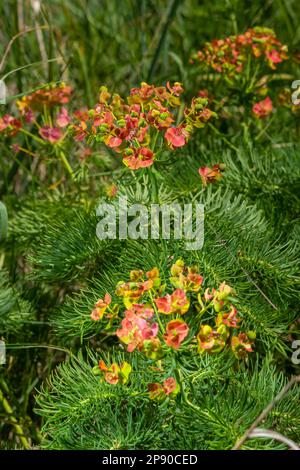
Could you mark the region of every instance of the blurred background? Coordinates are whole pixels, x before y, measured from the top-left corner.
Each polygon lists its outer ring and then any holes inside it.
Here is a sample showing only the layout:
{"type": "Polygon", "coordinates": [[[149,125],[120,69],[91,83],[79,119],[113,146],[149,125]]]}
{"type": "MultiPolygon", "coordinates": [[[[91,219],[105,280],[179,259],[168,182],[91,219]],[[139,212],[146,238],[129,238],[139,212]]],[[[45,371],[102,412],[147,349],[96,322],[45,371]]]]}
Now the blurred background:
{"type": "Polygon", "coordinates": [[[0,45],[1,67],[0,71],[1,77],[9,73],[6,82],[11,96],[27,91],[43,82],[62,80],[74,84],[76,97],[84,98],[88,106],[92,106],[98,93],[99,84],[104,83],[121,94],[142,81],[184,81],[186,88],[193,77],[186,70],[191,53],[200,48],[205,41],[243,32],[248,28],[258,25],[273,28],[283,44],[288,43],[291,53],[299,51],[300,37],[300,3],[296,0],[268,0],[264,1],[232,0],[217,1],[205,0],[65,0],[8,0],[1,3],[0,10],[1,38],[0,45]],[[7,55],[3,58],[9,42],[13,41],[7,55]]]}

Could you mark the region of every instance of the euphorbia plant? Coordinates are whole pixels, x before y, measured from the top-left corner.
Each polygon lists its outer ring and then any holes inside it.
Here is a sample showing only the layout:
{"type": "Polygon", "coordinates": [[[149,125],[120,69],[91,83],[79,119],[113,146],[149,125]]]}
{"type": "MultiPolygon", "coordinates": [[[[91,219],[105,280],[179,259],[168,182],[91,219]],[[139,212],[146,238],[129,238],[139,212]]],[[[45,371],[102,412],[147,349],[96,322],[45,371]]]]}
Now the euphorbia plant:
{"type": "MultiPolygon", "coordinates": [[[[0,119],[0,132],[6,137],[13,138],[13,150],[18,153],[20,151],[33,157],[37,156],[54,157],[61,159],[73,180],[75,175],[67,156],[72,134],[75,141],[96,147],[101,144],[121,156],[124,164],[131,170],[150,167],[154,162],[169,156],[171,152],[186,145],[195,129],[204,127],[217,114],[209,109],[207,97],[194,97],[189,107],[185,107],[180,97],[183,92],[182,84],[176,82],[173,86],[168,82],[166,86],[156,87],[143,82],[139,88],[132,88],[128,97],[124,100],[117,94],[111,95],[105,86],[100,87],[99,102],[91,109],[82,108],[71,112],[66,106],[69,102],[72,89],[64,84],[50,84],[20,99],[16,103],[19,112],[17,116],[5,115],[0,119]],[[24,145],[17,137],[21,134],[26,137],[24,145]]],[[[155,187],[155,177],[151,171],[152,186],[155,187]]]]}
{"type": "MultiPolygon", "coordinates": [[[[91,320],[102,322],[105,330],[111,335],[115,335],[121,348],[126,350],[126,360],[121,364],[116,363],[106,364],[101,359],[99,365],[94,367],[94,373],[112,385],[130,383],[129,374],[138,372],[130,364],[132,354],[138,354],[144,358],[146,370],[157,370],[157,381],[148,383],[148,392],[151,399],[161,400],[167,397],[172,398],[181,392],[183,399],[187,399],[187,387],[181,369],[181,357],[208,354],[212,355],[227,351],[238,359],[246,359],[252,348],[255,335],[254,331],[240,332],[241,319],[235,306],[236,298],[234,290],[224,282],[217,288],[204,287],[204,280],[196,266],[186,267],[182,259],[178,259],[171,267],[169,279],[161,279],[159,271],[156,267],[147,273],[140,270],[131,271],[129,281],[117,283],[115,295],[123,300],[123,309],[118,302],[114,303],[110,294],[106,294],[105,298],[97,301],[91,315],[91,320]]],[[[140,390],[143,395],[147,390],[140,390]]]]}
{"type": "Polygon", "coordinates": [[[0,118],[0,132],[6,137],[13,138],[12,143],[12,149],[16,154],[21,152],[32,157],[44,156],[47,158],[54,156],[62,161],[71,177],[74,178],[74,174],[70,164],[67,158],[66,139],[68,132],[68,127],[71,121],[71,117],[66,106],[69,102],[72,91],[71,87],[67,86],[63,83],[58,84],[49,84],[37,90],[30,94],[24,96],[15,103],[18,110],[18,115],[14,116],[7,114],[0,118]],[[19,138],[21,134],[24,138],[23,141],[19,138]]]}
{"type": "Polygon", "coordinates": [[[190,106],[185,108],[179,97],[183,92],[182,84],[176,82],[173,86],[168,82],[166,86],[157,87],[142,82],[140,88],[132,88],[128,97],[124,100],[117,94],[111,94],[105,86],[101,87],[98,104],[86,113],[78,116],[78,122],[73,125],[75,139],[79,141],[85,140],[90,144],[95,142],[104,144],[122,156],[123,163],[132,170],[136,170],[150,166],[160,157],[164,150],[174,150],[185,145],[188,141],[194,129],[203,127],[216,114],[209,109],[207,98],[198,97],[193,99],[190,106]]]}
{"type": "Polygon", "coordinates": [[[229,36],[223,39],[218,39],[205,43],[203,48],[196,53],[192,55],[191,62],[198,65],[200,71],[205,73],[214,80],[214,88],[210,90],[215,100],[219,101],[219,106],[224,107],[224,116],[231,115],[236,118],[238,109],[233,105],[242,106],[239,110],[240,114],[247,111],[250,118],[255,117],[259,119],[268,116],[273,110],[272,101],[269,95],[270,91],[268,84],[273,78],[274,73],[279,65],[288,59],[288,48],[279,41],[272,29],[261,27],[253,27],[242,34],[229,36]]]}

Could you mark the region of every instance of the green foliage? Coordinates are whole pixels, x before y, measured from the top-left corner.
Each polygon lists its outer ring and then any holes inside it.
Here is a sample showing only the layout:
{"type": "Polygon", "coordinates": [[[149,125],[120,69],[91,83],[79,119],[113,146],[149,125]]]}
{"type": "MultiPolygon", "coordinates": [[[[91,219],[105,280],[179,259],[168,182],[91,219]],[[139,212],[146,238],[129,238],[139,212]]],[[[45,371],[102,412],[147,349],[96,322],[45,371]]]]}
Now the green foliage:
{"type": "MultiPolygon", "coordinates": [[[[205,241],[202,250],[188,251],[179,240],[99,240],[96,235],[98,202],[118,202],[106,197],[106,188],[113,183],[119,188],[117,194],[128,197],[128,203],[152,204],[154,193],[151,180],[144,170],[133,173],[121,168],[119,160],[99,147],[93,149],[93,156],[84,155],[82,142],[74,147],[69,142],[67,156],[75,173],[75,182],[62,169],[62,163],[54,152],[41,151],[35,142],[32,147],[34,155],[14,151],[12,136],[1,142],[0,173],[0,194],[9,214],[8,227],[5,212],[0,202],[0,338],[7,344],[7,364],[0,369],[0,391],[7,400],[30,445],[50,449],[230,449],[299,368],[291,362],[291,341],[299,337],[300,168],[299,163],[299,114],[276,104],[271,121],[254,122],[245,118],[249,103],[233,106],[226,101],[215,124],[195,134],[184,148],[175,150],[171,161],[161,160],[154,165],[158,200],[161,204],[198,202],[205,205],[205,241]],[[173,261],[181,256],[188,265],[198,264],[206,287],[215,287],[224,281],[237,291],[237,307],[245,328],[256,331],[255,350],[245,362],[238,362],[225,353],[219,355],[179,354],[180,366],[187,392],[160,403],[149,399],[147,385],[158,378],[150,363],[137,352],[131,355],[133,369],[128,384],[115,386],[99,380],[92,372],[100,358],[107,363],[128,359],[128,355],[101,323],[92,321],[90,315],[96,301],[108,292],[121,307],[123,301],[114,295],[117,281],[126,280],[131,269],[149,270],[157,265],[165,281],[173,261]],[[226,167],[219,182],[203,188],[198,168],[224,162],[226,167]]],[[[282,65],[279,75],[268,76],[270,90],[289,89],[293,80],[299,78],[299,60],[294,55],[300,46],[299,0],[279,0],[267,2],[232,0],[224,2],[123,0],[106,0],[100,3],[96,0],[44,0],[41,11],[35,12],[31,3],[13,0],[1,3],[0,78],[6,77],[7,105],[1,105],[1,115],[12,112],[15,97],[24,95],[45,83],[66,81],[74,90],[70,110],[94,105],[98,98],[99,86],[105,84],[114,92],[127,96],[131,88],[148,79],[157,85],[183,80],[186,101],[206,87],[213,97],[212,106],[220,106],[213,98],[224,91],[213,74],[201,73],[189,64],[190,56],[207,41],[239,33],[258,25],[274,28],[281,42],[288,44],[292,60],[282,65]],[[25,25],[33,30],[24,33],[25,25]]],[[[300,443],[299,386],[295,385],[267,416],[263,425],[300,443]]],[[[0,442],[3,449],[23,448],[9,413],[0,405],[0,442]]],[[[253,439],[245,442],[242,449],[285,449],[284,445],[271,440],[253,439]]],[[[28,135],[18,142],[27,149],[28,135]]]]}
{"type": "Polygon", "coordinates": [[[33,309],[29,302],[23,299],[14,287],[11,286],[6,272],[0,271],[0,331],[2,335],[17,334],[22,335],[27,323],[29,323],[34,318],[33,309]]]}
{"type": "MultiPolygon", "coordinates": [[[[52,376],[47,387],[43,389],[38,398],[39,412],[47,419],[43,431],[46,437],[43,446],[48,449],[109,449],[113,450],[128,449],[230,449],[268,403],[273,399],[285,382],[282,374],[276,372],[268,359],[262,364],[254,361],[252,372],[243,369],[229,372],[228,363],[211,357],[203,358],[190,358],[186,364],[186,374],[193,387],[193,395],[189,400],[202,405],[198,411],[187,403],[166,403],[161,407],[141,394],[141,390],[146,390],[144,375],[137,358],[134,362],[134,367],[138,372],[132,376],[130,386],[111,386],[105,383],[99,383],[99,379],[91,374],[91,365],[81,355],[60,366],[52,376]]],[[[286,397],[270,414],[264,426],[271,427],[295,440],[299,439],[298,417],[293,410],[298,398],[297,390],[293,389],[286,397]]],[[[277,442],[248,441],[244,448],[284,449],[277,442]]],[[[119,359],[123,356],[120,353],[113,356],[119,359]]],[[[94,363],[96,359],[92,354],[91,358],[94,363]]]]}

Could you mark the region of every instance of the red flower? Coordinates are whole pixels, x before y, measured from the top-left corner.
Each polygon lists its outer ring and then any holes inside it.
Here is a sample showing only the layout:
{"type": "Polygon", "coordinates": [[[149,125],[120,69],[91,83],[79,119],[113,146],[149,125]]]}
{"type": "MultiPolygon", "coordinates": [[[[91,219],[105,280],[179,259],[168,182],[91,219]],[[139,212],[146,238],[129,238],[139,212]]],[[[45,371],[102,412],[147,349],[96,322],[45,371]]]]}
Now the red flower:
{"type": "Polygon", "coordinates": [[[122,143],[122,139],[121,139],[118,137],[110,136],[110,137],[106,143],[109,147],[113,148],[115,147],[119,147],[122,143]]]}
{"type": "Polygon", "coordinates": [[[66,127],[71,121],[70,117],[69,116],[68,111],[67,109],[63,107],[60,112],[57,116],[56,121],[58,126],[64,128],[62,127],[66,127]]]}
{"type": "Polygon", "coordinates": [[[198,172],[199,172],[203,185],[204,186],[205,186],[210,183],[213,183],[217,181],[222,177],[222,173],[221,172],[223,168],[222,164],[217,164],[215,165],[214,165],[212,169],[208,167],[203,167],[199,168],[198,172]],[[222,169],[221,166],[221,165],[222,165],[222,169]]]}
{"type": "Polygon", "coordinates": [[[190,302],[185,293],[184,290],[177,288],[171,295],[167,294],[163,297],[155,299],[155,302],[159,312],[166,314],[178,313],[182,315],[188,311],[190,304],[190,302]]]}
{"type": "Polygon", "coordinates": [[[165,392],[166,395],[169,395],[174,392],[177,388],[177,384],[176,380],[172,377],[168,377],[163,383],[163,388],[165,392]]]}
{"type": "Polygon", "coordinates": [[[132,369],[130,365],[130,364],[125,361],[119,366],[118,364],[114,363],[111,364],[111,366],[107,366],[104,362],[103,360],[100,360],[98,365],[101,372],[105,373],[104,377],[106,382],[112,385],[116,385],[118,383],[124,384],[127,382],[132,369]]]}
{"type": "Polygon", "coordinates": [[[231,310],[228,312],[222,313],[221,311],[218,315],[216,321],[216,325],[218,326],[223,323],[224,324],[229,327],[231,327],[238,328],[238,324],[241,320],[237,315],[237,310],[232,304],[231,306],[231,310]]]}
{"type": "Polygon", "coordinates": [[[173,377],[169,377],[162,383],[164,384],[156,383],[152,383],[148,384],[148,390],[150,398],[151,399],[163,400],[165,397],[170,395],[174,397],[177,395],[180,389],[176,381],[173,377]]]}
{"type": "Polygon", "coordinates": [[[158,309],[158,311],[167,314],[172,313],[171,308],[171,295],[169,294],[167,294],[163,297],[155,299],[155,303],[158,309]]]}
{"type": "Polygon", "coordinates": [[[181,83],[177,82],[175,82],[173,86],[171,86],[169,80],[167,83],[167,88],[171,94],[174,94],[176,96],[180,96],[180,94],[182,94],[184,90],[181,83]]]}
{"type": "Polygon", "coordinates": [[[168,128],[164,136],[168,143],[171,148],[177,147],[181,147],[185,145],[189,136],[188,132],[186,130],[183,126],[178,126],[180,127],[172,127],[168,128]]]}
{"type": "Polygon", "coordinates": [[[242,359],[246,357],[247,353],[252,352],[253,352],[252,345],[253,345],[253,341],[255,338],[255,333],[249,330],[248,334],[244,333],[239,333],[239,335],[237,336],[233,336],[231,340],[231,347],[234,354],[238,359],[242,359]]]}
{"type": "Polygon", "coordinates": [[[254,104],[252,108],[252,111],[257,118],[263,118],[267,116],[271,113],[272,113],[273,107],[272,100],[269,98],[271,97],[266,97],[265,99],[261,101],[254,104]]]}
{"type": "Polygon", "coordinates": [[[99,299],[95,304],[94,308],[91,314],[91,319],[97,321],[102,319],[105,312],[111,302],[111,297],[107,292],[106,294],[103,301],[103,299],[99,299]]]}
{"type": "Polygon", "coordinates": [[[121,323],[121,328],[116,331],[116,335],[120,338],[121,341],[127,345],[127,351],[130,352],[137,348],[142,349],[144,341],[151,339],[156,337],[158,333],[158,324],[154,323],[150,324],[147,320],[152,316],[152,312],[151,308],[146,314],[144,310],[142,314],[136,311],[137,306],[133,306],[136,307],[125,311],[125,317],[121,323]]]}
{"type": "Polygon", "coordinates": [[[73,125],[72,128],[74,131],[74,140],[80,142],[84,140],[88,133],[87,130],[87,124],[83,121],[81,121],[78,125],[76,124],[73,125]]]}
{"type": "Polygon", "coordinates": [[[19,129],[22,127],[21,124],[20,120],[17,119],[10,115],[6,114],[1,118],[0,119],[0,132],[5,131],[8,136],[13,136],[18,133],[19,129]]]}
{"type": "Polygon", "coordinates": [[[134,170],[151,166],[153,163],[154,154],[150,149],[143,147],[142,147],[135,149],[130,149],[133,151],[131,155],[126,155],[123,157],[123,161],[130,169],[134,170]]]}
{"type": "Polygon", "coordinates": [[[197,336],[198,347],[198,351],[201,355],[206,351],[212,353],[217,353],[223,350],[227,339],[229,334],[225,325],[223,324],[216,329],[218,330],[213,330],[211,326],[207,325],[201,325],[200,330],[197,336]]]}
{"type": "Polygon", "coordinates": [[[47,126],[45,126],[39,129],[39,133],[44,140],[48,140],[52,144],[57,142],[61,137],[62,136],[61,131],[59,128],[47,126]]]}
{"type": "Polygon", "coordinates": [[[25,122],[29,124],[33,122],[34,120],[34,114],[32,110],[30,108],[29,110],[25,112],[24,117],[25,115],[25,122]]]}
{"type": "Polygon", "coordinates": [[[187,335],[188,335],[189,329],[188,325],[181,319],[171,320],[167,325],[166,330],[166,334],[164,335],[164,339],[167,345],[172,348],[177,350],[187,335]]]}
{"type": "Polygon", "coordinates": [[[269,63],[271,67],[271,68],[275,68],[275,66],[273,64],[281,63],[283,61],[282,57],[281,57],[279,52],[275,49],[274,49],[269,52],[266,53],[266,55],[268,59],[269,63]]]}

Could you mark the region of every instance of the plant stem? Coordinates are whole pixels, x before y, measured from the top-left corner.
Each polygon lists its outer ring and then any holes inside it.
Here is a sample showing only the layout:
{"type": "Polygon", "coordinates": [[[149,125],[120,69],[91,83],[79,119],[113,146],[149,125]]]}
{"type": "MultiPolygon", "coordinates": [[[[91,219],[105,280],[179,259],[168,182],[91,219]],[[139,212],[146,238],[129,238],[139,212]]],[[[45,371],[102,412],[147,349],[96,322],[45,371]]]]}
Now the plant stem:
{"type": "Polygon", "coordinates": [[[155,172],[155,170],[153,166],[150,166],[148,170],[149,178],[151,186],[151,202],[158,203],[159,203],[159,199],[157,183],[155,172]]]}
{"type": "Polygon", "coordinates": [[[10,418],[10,421],[14,427],[16,432],[16,435],[18,435],[23,446],[28,451],[31,447],[27,439],[24,434],[24,432],[21,426],[18,422],[16,418],[13,413],[13,411],[8,401],[4,396],[2,391],[0,388],[0,402],[2,405],[5,411],[10,418]]]}
{"type": "Polygon", "coordinates": [[[220,137],[221,137],[228,146],[235,151],[238,152],[238,148],[233,145],[217,128],[210,123],[208,123],[209,127],[220,137]]]}
{"type": "Polygon", "coordinates": [[[201,410],[198,406],[194,404],[189,400],[186,392],[185,387],[184,381],[180,369],[176,368],[174,371],[176,378],[177,381],[180,387],[183,399],[186,404],[199,412],[201,412],[201,410]]]}
{"type": "Polygon", "coordinates": [[[160,318],[160,316],[155,303],[151,291],[149,291],[149,296],[151,300],[152,305],[154,309],[158,323],[162,332],[165,332],[165,330],[160,318]]]}
{"type": "Polygon", "coordinates": [[[46,145],[46,142],[37,136],[35,135],[23,128],[20,128],[20,132],[21,132],[26,135],[40,143],[40,144],[45,145],[46,145]]]}
{"type": "Polygon", "coordinates": [[[59,154],[62,161],[71,177],[73,181],[76,179],[72,168],[63,151],[61,149],[59,153],[59,154]]]}

